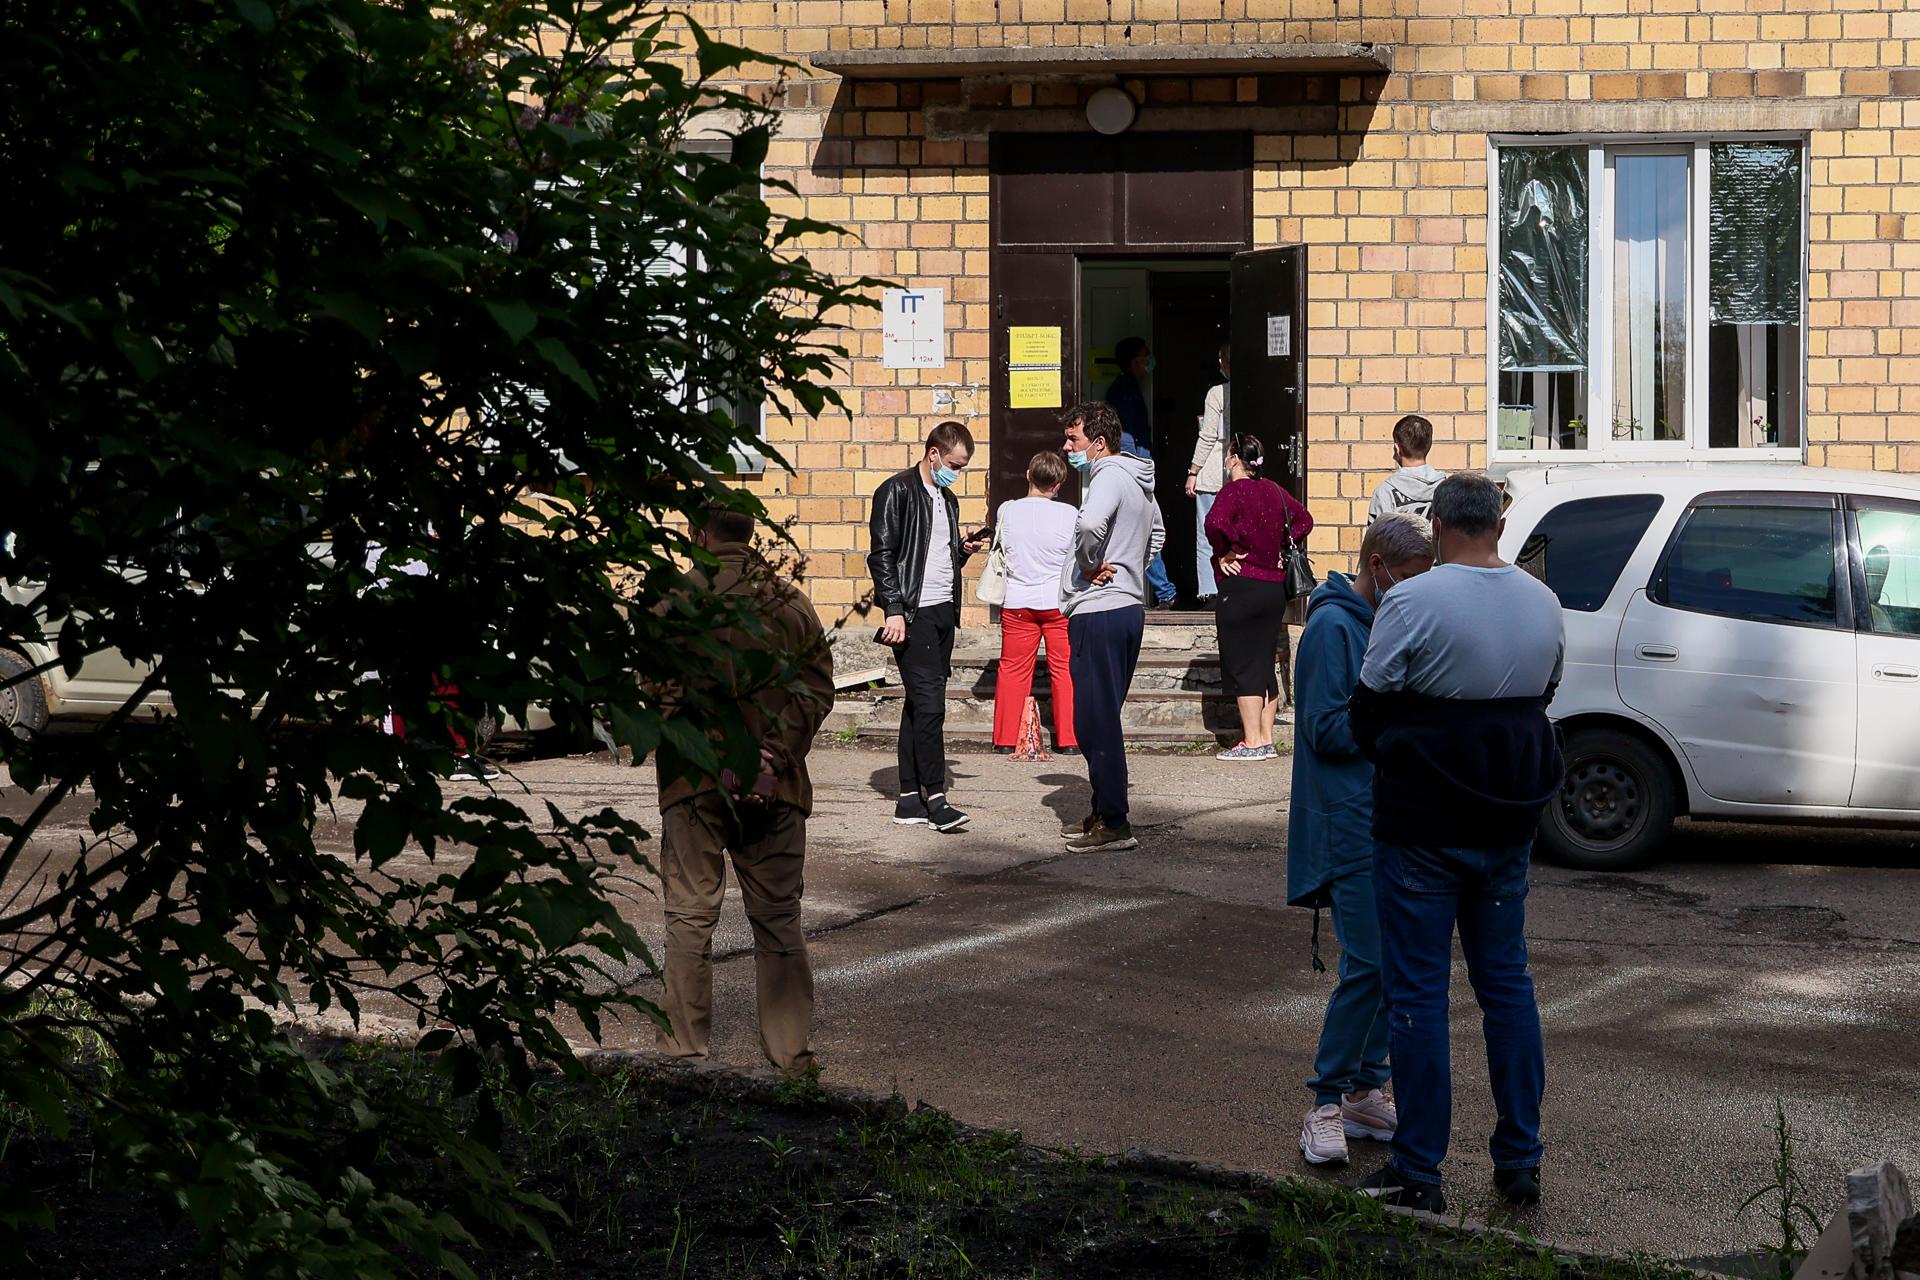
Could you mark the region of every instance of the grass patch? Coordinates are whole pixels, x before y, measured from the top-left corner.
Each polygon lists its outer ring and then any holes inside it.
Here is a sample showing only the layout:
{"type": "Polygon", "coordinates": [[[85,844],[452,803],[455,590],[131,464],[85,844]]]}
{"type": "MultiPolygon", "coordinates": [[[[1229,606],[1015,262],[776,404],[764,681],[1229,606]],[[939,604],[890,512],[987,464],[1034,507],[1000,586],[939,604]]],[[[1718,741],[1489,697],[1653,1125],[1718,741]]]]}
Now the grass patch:
{"type": "MultiPolygon", "coordinates": [[[[624,1069],[586,1082],[544,1081],[508,1125],[506,1150],[523,1189],[549,1197],[565,1216],[548,1225],[556,1254],[548,1258],[526,1240],[473,1223],[478,1246],[464,1251],[476,1274],[498,1280],[609,1275],[806,1280],[929,1278],[1363,1277],[1367,1280],[1666,1280],[1687,1274],[1654,1260],[1574,1258],[1504,1236],[1475,1236],[1406,1218],[1333,1186],[1305,1181],[1250,1184],[1132,1166],[1123,1160],[1032,1147],[1016,1133],[969,1131],[943,1112],[893,1100],[865,1107],[833,1102],[814,1075],[770,1085],[720,1075],[624,1069]]],[[[37,1239],[33,1263],[49,1275],[214,1276],[216,1265],[194,1251],[191,1230],[141,1195],[94,1186],[83,1133],[61,1141],[14,1118],[0,1190],[17,1178],[60,1187],[58,1226],[37,1239]]],[[[381,1088],[433,1093],[437,1080],[410,1054],[353,1052],[353,1069],[377,1077],[381,1088]]],[[[444,1168],[381,1169],[430,1206],[444,1168]]]]}

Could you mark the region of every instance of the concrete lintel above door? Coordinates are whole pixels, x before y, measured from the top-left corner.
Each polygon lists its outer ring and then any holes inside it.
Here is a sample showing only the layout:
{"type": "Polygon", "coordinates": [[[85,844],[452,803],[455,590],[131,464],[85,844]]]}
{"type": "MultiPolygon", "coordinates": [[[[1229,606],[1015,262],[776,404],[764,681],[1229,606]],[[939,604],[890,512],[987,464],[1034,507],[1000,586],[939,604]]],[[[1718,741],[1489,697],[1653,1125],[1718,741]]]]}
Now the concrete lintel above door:
{"type": "Polygon", "coordinates": [[[1133,75],[1262,75],[1294,72],[1383,75],[1393,70],[1393,46],[1368,43],[1256,44],[1222,45],[1056,45],[1033,48],[932,48],[833,50],[811,54],[808,60],[818,69],[856,80],[949,79],[982,76],[1037,76],[1070,74],[1133,75]]]}
{"type": "MultiPolygon", "coordinates": [[[[1247,132],[1257,134],[1332,133],[1339,129],[1341,103],[1272,106],[1249,104],[1143,105],[1131,132],[1178,133],[1247,132]]],[[[931,141],[962,141],[983,139],[993,134],[1091,134],[1084,111],[1077,107],[991,107],[956,105],[925,107],[926,138],[931,141]]]]}

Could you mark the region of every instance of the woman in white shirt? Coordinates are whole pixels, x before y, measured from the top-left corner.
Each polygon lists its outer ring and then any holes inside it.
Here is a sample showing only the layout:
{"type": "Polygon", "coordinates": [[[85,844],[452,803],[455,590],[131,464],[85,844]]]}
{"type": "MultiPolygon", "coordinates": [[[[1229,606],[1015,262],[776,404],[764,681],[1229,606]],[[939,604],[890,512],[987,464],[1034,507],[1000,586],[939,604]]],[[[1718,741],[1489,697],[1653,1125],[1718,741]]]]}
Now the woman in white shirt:
{"type": "MultiPolygon", "coordinates": [[[[1202,607],[1212,606],[1218,591],[1212,560],[1213,551],[1206,532],[1207,517],[1218,494],[1227,482],[1226,443],[1230,433],[1230,395],[1228,381],[1213,385],[1206,394],[1195,448],[1185,483],[1185,493],[1196,501],[1196,594],[1202,607]]],[[[1219,369],[1223,379],[1230,379],[1230,344],[1221,344],[1218,355],[1219,369]]]]}
{"type": "Polygon", "coordinates": [[[993,740],[996,753],[1007,754],[1015,750],[1026,700],[1031,690],[1038,652],[1043,640],[1051,683],[1055,749],[1065,755],[1080,752],[1074,735],[1068,623],[1059,606],[1063,570],[1072,551],[1076,509],[1055,499],[1068,474],[1067,463],[1058,451],[1034,454],[1027,470],[1029,495],[998,507],[998,535],[1006,563],[1006,596],[1001,611],[1002,644],[996,684],[993,740]]]}

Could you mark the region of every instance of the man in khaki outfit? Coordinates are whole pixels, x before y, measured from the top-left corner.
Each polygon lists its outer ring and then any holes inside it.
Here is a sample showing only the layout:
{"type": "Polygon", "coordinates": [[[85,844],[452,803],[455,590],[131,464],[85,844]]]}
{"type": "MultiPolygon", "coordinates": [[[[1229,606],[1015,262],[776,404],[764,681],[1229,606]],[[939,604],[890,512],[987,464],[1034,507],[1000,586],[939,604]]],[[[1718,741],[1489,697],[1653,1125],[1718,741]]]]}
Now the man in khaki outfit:
{"type": "Polygon", "coordinates": [[[782,1072],[802,1073],[814,1065],[808,1038],[814,1002],[812,972],[800,921],[806,824],[813,800],[805,756],[833,701],[832,661],[821,626],[808,600],[750,546],[755,524],[747,515],[718,507],[709,511],[695,539],[722,562],[717,570],[694,572],[721,595],[750,597],[763,634],[724,628],[716,634],[726,652],[773,651],[797,664],[801,687],[738,688],[741,675],[730,661],[715,676],[719,692],[735,692],[740,718],[761,743],[761,775],[751,783],[697,776],[663,744],[660,755],[663,837],[660,858],[666,928],[664,1009],[672,1030],[658,1033],[659,1051],[674,1057],[705,1059],[709,1050],[712,1010],[711,942],[724,896],[723,855],[730,851],[754,938],[759,1021],[763,1050],[782,1072]]]}

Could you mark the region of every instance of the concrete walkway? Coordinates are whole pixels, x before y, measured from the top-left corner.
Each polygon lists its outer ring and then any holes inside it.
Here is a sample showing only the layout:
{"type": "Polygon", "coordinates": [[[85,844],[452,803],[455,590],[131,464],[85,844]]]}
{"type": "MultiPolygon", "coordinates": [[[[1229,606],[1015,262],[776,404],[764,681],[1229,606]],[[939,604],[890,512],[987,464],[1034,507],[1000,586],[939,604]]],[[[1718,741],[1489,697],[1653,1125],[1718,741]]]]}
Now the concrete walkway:
{"type": "MultiPolygon", "coordinates": [[[[1305,1172],[1295,1146],[1322,1007],[1332,979],[1308,968],[1309,912],[1284,907],[1286,763],[1226,764],[1207,757],[1135,756],[1137,852],[1067,855],[1058,823],[1085,813],[1081,761],[1021,764],[987,754],[955,756],[952,796],[974,819],[970,831],[945,836],[891,824],[892,754],[842,747],[816,751],[807,912],[819,989],[818,1045],[831,1080],[927,1100],[978,1124],[1021,1128],[1032,1140],[1105,1152],[1137,1146],[1271,1172],[1305,1172]]],[[[1802,1170],[1823,1210],[1836,1206],[1845,1169],[1885,1157],[1920,1172],[1920,856],[1910,833],[1843,834],[1700,828],[1683,835],[1665,867],[1628,877],[1537,867],[1529,930],[1549,1049],[1547,1203],[1522,1218],[1497,1208],[1485,1146],[1493,1121],[1476,1016],[1463,968],[1455,965],[1455,1145],[1446,1170],[1454,1204],[1574,1247],[1700,1257],[1767,1242],[1758,1208],[1736,1221],[1735,1209],[1768,1178],[1774,1098],[1785,1101],[1802,1170]]],[[[716,1056],[733,1065],[756,1066],[749,931],[730,893],[718,982],[716,1056]]],[[[515,771],[530,788],[562,802],[646,809],[651,773],[578,759],[535,763],[515,771]]],[[[1378,1166],[1381,1144],[1360,1142],[1349,1179],[1378,1166]]],[[[616,1034],[616,1043],[649,1043],[637,1027],[616,1034]]],[[[657,938],[657,905],[642,913],[657,938]]]]}
{"type": "MultiPolygon", "coordinates": [[[[1310,913],[1283,906],[1288,765],[1157,755],[1133,757],[1137,852],[1068,855],[1058,824],[1086,811],[1082,761],[1022,764],[984,753],[955,756],[952,796],[975,819],[970,830],[945,836],[892,824],[893,754],[825,744],[813,756],[819,805],[811,829],[807,908],[820,1003],[815,1037],[830,1081],[927,1100],[973,1123],[1021,1129],[1034,1141],[1104,1152],[1140,1147],[1268,1172],[1305,1173],[1295,1143],[1329,977],[1308,968],[1310,913]]],[[[1571,1247],[1698,1258],[1768,1242],[1759,1208],[1736,1220],[1735,1208],[1769,1178],[1774,1099],[1782,1099],[1795,1131],[1799,1167],[1823,1213],[1837,1207],[1844,1170],[1887,1157],[1920,1173],[1920,855],[1912,833],[1819,833],[1712,827],[1683,831],[1662,868],[1630,876],[1536,867],[1529,930],[1549,1052],[1547,1202],[1517,1220],[1496,1207],[1484,1141],[1492,1126],[1478,1023],[1463,970],[1455,966],[1455,1145],[1446,1170],[1453,1204],[1571,1247]]],[[[514,765],[498,787],[540,813],[548,800],[574,814],[610,806],[652,822],[652,771],[616,766],[600,756],[514,765]]],[[[732,893],[718,939],[716,1057],[732,1066],[758,1067],[749,930],[732,893]]],[[[52,842],[83,831],[90,798],[76,796],[42,834],[52,842]]],[[[356,812],[344,802],[322,837],[345,852],[356,812]]],[[[1359,1142],[1345,1179],[1358,1178],[1385,1158],[1380,1144],[1359,1142]]],[[[660,939],[658,902],[642,894],[631,908],[650,940],[660,939]]],[[[610,1028],[611,1046],[651,1047],[651,1025],[610,1028]]],[[[657,995],[657,981],[636,972],[636,989],[657,995]]]]}

